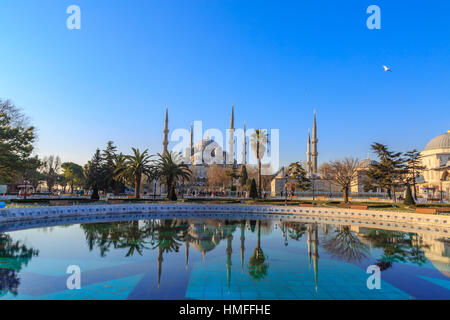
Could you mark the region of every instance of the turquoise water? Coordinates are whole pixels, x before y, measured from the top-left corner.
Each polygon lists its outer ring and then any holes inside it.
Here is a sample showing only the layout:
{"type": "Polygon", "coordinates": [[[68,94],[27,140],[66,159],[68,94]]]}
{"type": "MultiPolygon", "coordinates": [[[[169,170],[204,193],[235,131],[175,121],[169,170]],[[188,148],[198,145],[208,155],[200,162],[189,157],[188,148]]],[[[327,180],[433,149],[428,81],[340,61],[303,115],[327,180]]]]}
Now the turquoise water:
{"type": "Polygon", "coordinates": [[[337,225],[274,220],[238,220],[234,221],[189,219],[185,220],[148,220],[109,222],[51,227],[0,233],[0,299],[76,300],[93,299],[147,299],[250,300],[257,299],[270,300],[353,299],[357,300],[388,299],[450,299],[450,240],[437,234],[415,234],[345,225],[337,225]],[[67,281],[71,274],[66,273],[68,266],[79,266],[81,289],[68,289],[67,281]],[[367,282],[372,274],[367,272],[368,266],[377,266],[380,271],[380,288],[369,289],[367,282]]]}

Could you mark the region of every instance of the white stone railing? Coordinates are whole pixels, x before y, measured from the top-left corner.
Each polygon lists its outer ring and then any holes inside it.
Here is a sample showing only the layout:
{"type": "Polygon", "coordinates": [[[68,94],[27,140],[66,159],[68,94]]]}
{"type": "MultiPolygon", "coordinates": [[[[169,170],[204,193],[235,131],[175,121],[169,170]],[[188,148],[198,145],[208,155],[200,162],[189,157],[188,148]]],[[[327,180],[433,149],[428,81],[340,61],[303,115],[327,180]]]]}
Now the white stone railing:
{"type": "Polygon", "coordinates": [[[450,235],[450,216],[444,215],[434,215],[397,212],[360,210],[333,208],[311,208],[283,206],[219,205],[197,204],[123,204],[119,205],[84,205],[57,207],[35,207],[0,209],[0,232],[2,225],[31,226],[41,224],[46,221],[55,225],[65,224],[69,221],[76,223],[94,222],[103,219],[111,221],[119,219],[132,220],[134,216],[141,218],[188,218],[249,219],[253,218],[264,219],[274,219],[305,220],[326,223],[358,224],[368,227],[390,228],[396,230],[439,232],[445,235],[450,235]]]}

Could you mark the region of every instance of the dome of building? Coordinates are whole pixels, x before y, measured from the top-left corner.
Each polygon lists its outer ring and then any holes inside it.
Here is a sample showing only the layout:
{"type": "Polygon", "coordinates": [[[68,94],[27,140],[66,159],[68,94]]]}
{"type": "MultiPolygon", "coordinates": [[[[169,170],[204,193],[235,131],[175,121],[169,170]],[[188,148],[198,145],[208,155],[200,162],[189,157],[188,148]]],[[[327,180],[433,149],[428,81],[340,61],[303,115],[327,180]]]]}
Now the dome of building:
{"type": "Polygon", "coordinates": [[[438,136],[431,140],[426,147],[425,150],[442,149],[450,149],[450,129],[448,132],[438,136]]]}
{"type": "Polygon", "coordinates": [[[377,164],[377,161],[369,159],[367,159],[360,161],[358,164],[358,168],[361,169],[369,169],[370,167],[370,165],[374,165],[377,164]]]}

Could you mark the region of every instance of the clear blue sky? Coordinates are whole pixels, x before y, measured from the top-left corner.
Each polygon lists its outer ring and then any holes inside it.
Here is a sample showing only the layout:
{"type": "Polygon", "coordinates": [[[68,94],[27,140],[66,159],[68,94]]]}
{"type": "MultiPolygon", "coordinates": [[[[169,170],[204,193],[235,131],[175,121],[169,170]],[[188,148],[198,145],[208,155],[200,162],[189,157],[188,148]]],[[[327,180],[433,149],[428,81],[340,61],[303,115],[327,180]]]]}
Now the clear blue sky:
{"type": "Polygon", "coordinates": [[[422,149],[432,137],[450,130],[450,1],[363,1],[285,1],[201,0],[184,1],[42,0],[0,0],[0,98],[11,99],[28,114],[39,131],[38,154],[43,155],[58,154],[65,161],[85,162],[97,148],[112,140],[126,153],[133,146],[156,153],[161,151],[163,120],[166,102],[170,109],[170,128],[188,128],[192,120],[202,120],[205,128],[226,129],[229,124],[231,102],[236,103],[236,126],[241,127],[245,119],[249,127],[280,128],[280,151],[282,164],[305,159],[307,130],[311,127],[313,110],[318,110],[320,162],[347,156],[367,157],[370,143],[375,141],[388,144],[396,150],[422,149]],[[66,8],[72,4],[80,5],[82,13],[81,31],[66,29],[66,8]],[[382,15],[382,30],[368,30],[366,8],[372,4],[380,5],[382,15]],[[393,72],[383,72],[383,63],[392,68],[393,72]]]}

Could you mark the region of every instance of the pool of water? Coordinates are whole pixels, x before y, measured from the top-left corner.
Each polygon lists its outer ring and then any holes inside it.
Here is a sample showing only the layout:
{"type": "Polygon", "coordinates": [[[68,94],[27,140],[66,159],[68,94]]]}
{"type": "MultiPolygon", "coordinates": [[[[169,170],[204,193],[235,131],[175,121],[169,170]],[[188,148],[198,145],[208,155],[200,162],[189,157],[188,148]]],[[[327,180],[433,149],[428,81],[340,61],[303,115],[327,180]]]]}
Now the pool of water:
{"type": "Polygon", "coordinates": [[[147,299],[246,300],[261,299],[265,300],[356,299],[450,299],[450,239],[434,233],[419,234],[359,227],[354,225],[338,225],[279,220],[204,220],[200,219],[172,220],[146,220],[107,222],[59,226],[0,233],[0,299],[36,299],[41,300],[80,299],[147,299]],[[68,274],[70,265],[80,269],[80,273],[68,274]],[[81,289],[71,289],[78,279],[80,280],[81,289]],[[376,270],[380,270],[378,283],[376,270]]]}

